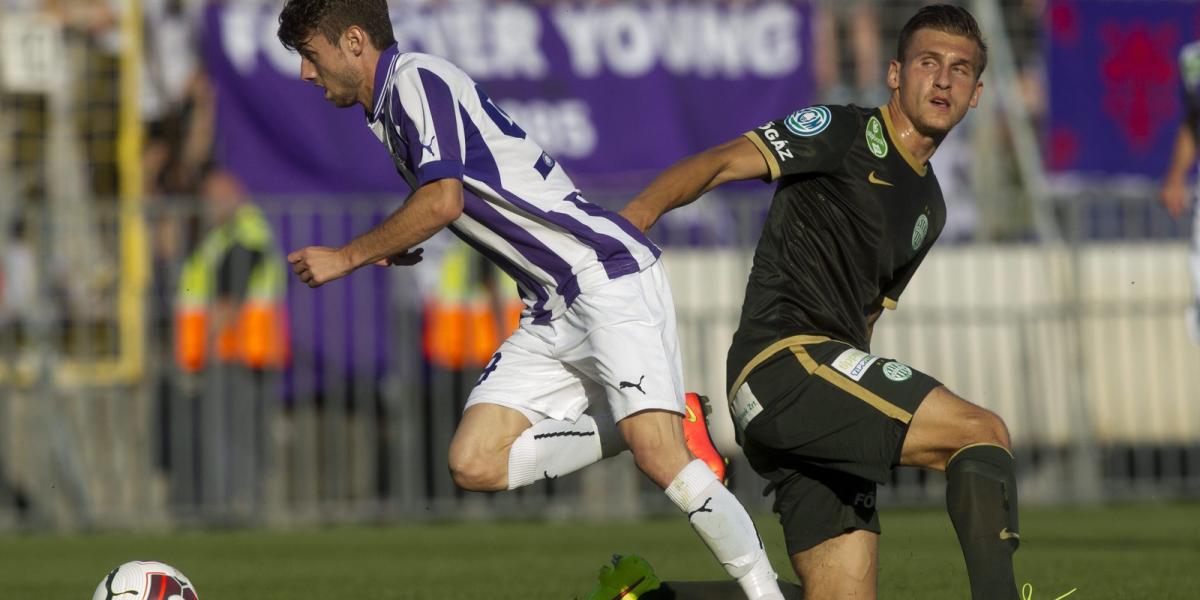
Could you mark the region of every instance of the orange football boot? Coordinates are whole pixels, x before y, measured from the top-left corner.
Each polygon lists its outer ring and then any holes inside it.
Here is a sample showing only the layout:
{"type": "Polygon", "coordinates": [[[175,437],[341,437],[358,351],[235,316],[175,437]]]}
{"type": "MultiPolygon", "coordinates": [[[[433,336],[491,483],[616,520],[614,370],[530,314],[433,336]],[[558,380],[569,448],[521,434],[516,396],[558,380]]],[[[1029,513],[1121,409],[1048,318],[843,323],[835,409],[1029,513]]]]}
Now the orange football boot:
{"type": "Polygon", "coordinates": [[[693,456],[705,462],[723,484],[728,485],[727,468],[729,461],[718,450],[712,440],[706,420],[711,412],[710,400],[705,396],[689,392],[685,396],[685,405],[686,413],[683,419],[683,428],[686,445],[693,456]]]}

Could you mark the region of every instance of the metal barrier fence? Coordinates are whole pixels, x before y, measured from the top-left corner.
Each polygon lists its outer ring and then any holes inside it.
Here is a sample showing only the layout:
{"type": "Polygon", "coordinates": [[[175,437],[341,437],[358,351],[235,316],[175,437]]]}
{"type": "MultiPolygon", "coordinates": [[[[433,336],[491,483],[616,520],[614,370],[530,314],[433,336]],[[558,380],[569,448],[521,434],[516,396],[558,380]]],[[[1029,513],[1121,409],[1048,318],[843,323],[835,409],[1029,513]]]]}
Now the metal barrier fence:
{"type": "MultiPolygon", "coordinates": [[[[80,380],[67,365],[103,360],[115,342],[115,330],[74,305],[59,291],[67,280],[93,268],[86,263],[54,270],[44,240],[75,236],[78,223],[50,221],[33,212],[22,237],[7,239],[7,248],[26,257],[32,281],[7,281],[37,291],[32,312],[5,316],[0,329],[0,527],[138,526],[159,523],[252,523],[536,515],[632,516],[672,510],[662,495],[638,473],[626,454],[575,474],[510,493],[476,494],[456,491],[446,470],[446,450],[465,398],[479,373],[479,363],[437,364],[427,355],[429,303],[454,242],[439,238],[428,243],[428,259],[416,268],[367,269],[317,290],[287,283],[291,356],[285,369],[210,360],[197,370],[180,363],[176,328],[185,260],[210,231],[203,205],[192,199],[151,202],[145,220],[156,251],[145,257],[154,275],[144,293],[147,356],[142,377],[132,383],[80,380]]],[[[1200,386],[1200,347],[1188,339],[1182,316],[1191,299],[1182,231],[1137,194],[1123,200],[1077,199],[1059,205],[1068,243],[949,244],[936,248],[900,302],[879,324],[873,350],[933,374],[964,396],[1002,414],[1013,432],[1026,502],[1093,502],[1138,495],[1193,498],[1200,489],[1200,409],[1191,397],[1200,386]]],[[[767,193],[710,200],[682,210],[653,234],[669,243],[664,259],[674,288],[688,386],[723,401],[724,351],[736,323],[750,255],[767,193]]],[[[291,199],[261,203],[279,248],[340,244],[384,216],[399,200],[291,199]]],[[[940,503],[942,476],[902,469],[880,497],[884,503],[940,503]]],[[[739,459],[734,462],[734,488],[750,507],[767,510],[758,479],[739,459]]],[[[119,244],[116,209],[100,213],[88,226],[109,249],[119,244]]],[[[251,270],[250,257],[217,265],[232,298],[251,270]]],[[[720,446],[734,453],[727,416],[718,409],[714,424],[720,446]]],[[[115,280],[94,302],[111,302],[120,285],[115,280]]]]}

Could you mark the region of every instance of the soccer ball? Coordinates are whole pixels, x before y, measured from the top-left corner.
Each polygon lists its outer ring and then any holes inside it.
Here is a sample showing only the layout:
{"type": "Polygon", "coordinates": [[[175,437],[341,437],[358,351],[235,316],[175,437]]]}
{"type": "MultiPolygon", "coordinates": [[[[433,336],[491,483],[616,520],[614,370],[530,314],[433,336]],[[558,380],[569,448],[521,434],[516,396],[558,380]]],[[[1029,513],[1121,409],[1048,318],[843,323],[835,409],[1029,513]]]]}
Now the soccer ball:
{"type": "Polygon", "coordinates": [[[133,561],[120,565],[109,572],[97,587],[92,600],[198,600],[198,596],[190,580],[177,569],[161,562],[145,561],[133,561]]]}

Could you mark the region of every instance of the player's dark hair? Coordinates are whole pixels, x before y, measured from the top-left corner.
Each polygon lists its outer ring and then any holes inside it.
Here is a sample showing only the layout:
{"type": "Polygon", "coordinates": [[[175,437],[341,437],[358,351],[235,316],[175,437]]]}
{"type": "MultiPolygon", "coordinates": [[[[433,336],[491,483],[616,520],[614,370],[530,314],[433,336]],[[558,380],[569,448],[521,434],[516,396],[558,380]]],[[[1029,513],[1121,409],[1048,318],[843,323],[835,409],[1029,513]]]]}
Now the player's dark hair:
{"type": "Polygon", "coordinates": [[[287,0],[279,16],[278,38],[287,49],[295,51],[318,31],[332,44],[336,45],[341,35],[351,26],[357,25],[365,31],[375,49],[382,50],[394,44],[395,40],[386,0],[287,0]]]}
{"type": "Polygon", "coordinates": [[[897,48],[897,60],[904,61],[910,46],[912,37],[921,29],[931,29],[968,38],[975,42],[979,50],[979,55],[976,73],[977,78],[982,75],[987,63],[987,47],[978,24],[974,17],[964,8],[947,4],[933,4],[921,8],[904,26],[900,33],[897,48]]]}

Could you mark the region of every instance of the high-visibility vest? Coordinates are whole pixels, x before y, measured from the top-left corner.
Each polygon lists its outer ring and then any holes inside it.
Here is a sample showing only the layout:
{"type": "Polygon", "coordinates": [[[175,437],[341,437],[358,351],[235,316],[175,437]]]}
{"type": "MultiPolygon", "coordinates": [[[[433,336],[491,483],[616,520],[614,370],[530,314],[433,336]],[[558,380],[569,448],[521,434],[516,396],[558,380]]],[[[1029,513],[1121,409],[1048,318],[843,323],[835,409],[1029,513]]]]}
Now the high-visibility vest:
{"type": "Polygon", "coordinates": [[[507,274],[475,253],[472,249],[463,243],[455,242],[447,251],[441,262],[437,288],[425,302],[424,346],[427,358],[432,364],[449,369],[485,366],[504,338],[518,326],[523,305],[516,291],[516,284],[507,274]],[[485,279],[490,275],[495,294],[490,293],[485,279]]]}
{"type": "Polygon", "coordinates": [[[275,247],[270,226],[259,208],[249,203],[238,208],[232,218],[209,232],[185,262],[181,270],[175,305],[175,355],[177,364],[186,372],[198,372],[208,363],[210,354],[226,364],[242,364],[255,369],[282,368],[290,360],[290,339],[284,293],[286,286],[285,261],[275,247]],[[218,269],[235,244],[262,253],[262,258],[249,270],[245,297],[233,319],[214,335],[210,335],[211,314],[216,300],[218,269]]]}

